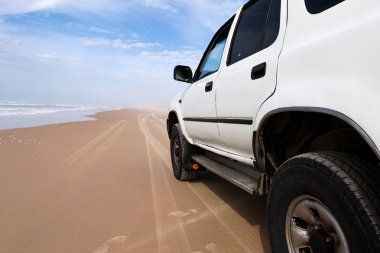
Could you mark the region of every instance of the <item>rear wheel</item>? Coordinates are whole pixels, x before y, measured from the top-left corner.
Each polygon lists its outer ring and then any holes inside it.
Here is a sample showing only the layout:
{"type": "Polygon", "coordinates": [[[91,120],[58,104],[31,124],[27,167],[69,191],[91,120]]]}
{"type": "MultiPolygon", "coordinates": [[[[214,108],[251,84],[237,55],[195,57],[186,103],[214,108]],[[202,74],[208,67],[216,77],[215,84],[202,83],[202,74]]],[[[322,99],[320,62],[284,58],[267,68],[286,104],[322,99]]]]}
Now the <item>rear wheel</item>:
{"type": "Polygon", "coordinates": [[[357,253],[366,252],[370,253],[380,252],[380,214],[378,177],[374,167],[359,159],[347,154],[328,152],[321,152],[301,155],[291,159],[284,163],[274,177],[268,202],[268,218],[272,249],[274,253],[357,253]]]}
{"type": "Polygon", "coordinates": [[[175,178],[181,181],[189,181],[198,178],[198,171],[192,169],[189,165],[192,161],[191,155],[195,154],[195,147],[188,142],[181,132],[180,125],[178,124],[174,124],[171,132],[170,143],[171,158],[173,171],[175,178]]]}

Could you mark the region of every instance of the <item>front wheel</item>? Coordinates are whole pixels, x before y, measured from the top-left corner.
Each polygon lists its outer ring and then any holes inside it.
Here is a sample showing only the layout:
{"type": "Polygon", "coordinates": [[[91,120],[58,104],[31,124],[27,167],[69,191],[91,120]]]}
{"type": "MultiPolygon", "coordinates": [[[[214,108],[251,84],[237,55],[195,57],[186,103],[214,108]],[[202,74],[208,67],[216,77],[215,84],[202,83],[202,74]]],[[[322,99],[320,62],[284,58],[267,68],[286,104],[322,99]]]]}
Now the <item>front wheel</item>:
{"type": "Polygon", "coordinates": [[[375,168],[360,159],[346,154],[330,152],[320,152],[301,155],[291,159],[283,164],[273,178],[270,195],[268,201],[268,215],[269,227],[272,249],[273,253],[360,253],[364,252],[371,253],[380,252],[380,215],[378,174],[374,172],[375,168]]]}
{"type": "Polygon", "coordinates": [[[186,168],[187,165],[191,163],[191,156],[195,151],[195,147],[189,143],[183,135],[181,131],[180,125],[178,123],[173,125],[171,132],[170,141],[170,147],[171,157],[173,172],[175,178],[181,181],[189,181],[198,178],[198,171],[194,170],[190,168],[186,168]]]}

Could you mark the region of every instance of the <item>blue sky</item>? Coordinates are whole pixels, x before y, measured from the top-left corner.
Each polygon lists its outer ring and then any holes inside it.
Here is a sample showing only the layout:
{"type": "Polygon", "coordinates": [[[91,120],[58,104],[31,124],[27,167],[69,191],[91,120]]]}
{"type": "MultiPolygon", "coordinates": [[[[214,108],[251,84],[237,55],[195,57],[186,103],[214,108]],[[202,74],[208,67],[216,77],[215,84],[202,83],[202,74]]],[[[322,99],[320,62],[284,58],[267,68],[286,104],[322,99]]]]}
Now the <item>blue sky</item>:
{"type": "Polygon", "coordinates": [[[87,105],[135,107],[167,105],[174,94],[186,86],[172,80],[172,70],[175,65],[182,64],[196,68],[203,51],[214,33],[243,3],[243,1],[225,0],[195,0],[191,1],[181,0],[71,0],[0,0],[0,100],[33,102],[38,103],[82,104],[87,105]]]}

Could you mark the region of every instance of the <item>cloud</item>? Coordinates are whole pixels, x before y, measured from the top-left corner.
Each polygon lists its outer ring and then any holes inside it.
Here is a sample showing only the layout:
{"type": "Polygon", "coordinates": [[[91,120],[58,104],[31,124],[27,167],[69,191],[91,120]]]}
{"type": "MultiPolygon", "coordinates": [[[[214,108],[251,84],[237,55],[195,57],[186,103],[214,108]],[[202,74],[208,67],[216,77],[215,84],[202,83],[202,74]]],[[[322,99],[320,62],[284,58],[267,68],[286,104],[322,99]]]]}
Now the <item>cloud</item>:
{"type": "Polygon", "coordinates": [[[178,9],[173,5],[168,2],[170,1],[160,0],[145,0],[145,6],[152,8],[155,8],[160,9],[174,13],[177,13],[178,11],[178,9]]]}
{"type": "Polygon", "coordinates": [[[214,31],[220,27],[223,23],[237,11],[244,2],[243,0],[221,0],[217,1],[211,0],[195,0],[191,1],[181,0],[180,1],[184,6],[183,10],[189,10],[189,14],[185,15],[193,18],[189,19],[195,21],[210,30],[214,31]]]}
{"type": "Polygon", "coordinates": [[[0,0],[0,14],[17,14],[33,12],[38,11],[46,11],[50,10],[61,11],[69,10],[94,11],[102,10],[109,11],[114,11],[118,9],[116,8],[121,6],[122,1],[114,0],[107,1],[101,0],[83,0],[79,1],[75,0],[20,0],[14,1],[4,0],[0,0]]]}
{"type": "Polygon", "coordinates": [[[131,41],[124,41],[120,39],[95,38],[82,38],[81,40],[81,44],[85,46],[100,47],[111,47],[115,49],[143,49],[157,47],[162,47],[162,45],[156,42],[154,43],[147,42],[131,41]]]}
{"type": "Polygon", "coordinates": [[[0,0],[0,14],[18,14],[39,11],[49,11],[68,12],[72,11],[99,12],[97,11],[108,12],[121,13],[134,8],[143,6],[149,8],[158,9],[175,13],[177,12],[177,8],[168,1],[164,0],[147,0],[143,1],[133,0],[126,1],[122,0],[47,0],[0,0]]]}
{"type": "Polygon", "coordinates": [[[183,64],[195,66],[199,60],[201,52],[189,49],[181,50],[168,50],[150,51],[150,47],[156,43],[134,42],[101,38],[86,40],[93,45],[84,45],[77,42],[83,42],[83,38],[65,35],[52,35],[47,39],[43,37],[35,37],[31,35],[18,36],[0,33],[0,86],[2,91],[0,99],[14,99],[41,102],[51,102],[74,103],[111,106],[134,106],[155,105],[167,105],[173,95],[179,91],[183,86],[174,83],[172,79],[172,71],[175,64],[183,64]],[[128,50],[109,53],[109,49],[126,48],[145,48],[139,53],[133,53],[128,50]],[[92,47],[99,47],[95,54],[92,47]]]}
{"type": "Polygon", "coordinates": [[[51,9],[57,7],[59,4],[59,0],[22,0],[14,1],[0,0],[0,14],[15,14],[26,13],[35,11],[51,9]]]}
{"type": "Polygon", "coordinates": [[[111,32],[111,31],[104,29],[101,28],[96,26],[92,26],[88,28],[88,31],[98,33],[106,34],[110,34],[111,32]]]}
{"type": "MultiPolygon", "coordinates": [[[[61,66],[79,66],[81,59],[78,49],[73,47],[73,42],[68,45],[63,45],[59,42],[63,40],[69,42],[75,41],[73,37],[61,36],[52,37],[49,41],[31,36],[16,36],[4,33],[0,33],[0,62],[8,64],[21,64],[26,66],[30,66],[37,62],[53,63],[53,64],[61,66]]],[[[29,75],[28,71],[24,73],[24,75],[29,75]]],[[[11,76],[11,73],[6,75],[11,76]]]]}
{"type": "MultiPolygon", "coordinates": [[[[39,11],[53,11],[66,13],[79,12],[91,12],[100,15],[113,17],[110,13],[142,12],[140,10],[159,10],[165,13],[170,14],[172,18],[180,19],[179,25],[185,25],[191,23],[199,24],[211,30],[215,30],[215,26],[219,26],[227,17],[232,15],[243,3],[243,0],[195,0],[191,1],[185,0],[178,0],[174,1],[164,0],[131,0],[127,1],[123,0],[37,0],[0,0],[0,15],[27,13],[39,11]]],[[[152,15],[148,11],[145,15],[152,15]]]]}
{"type": "MultiPolygon", "coordinates": [[[[140,55],[142,59],[146,59],[149,63],[153,61],[156,62],[162,66],[165,66],[171,72],[173,66],[178,65],[187,65],[195,68],[199,62],[202,55],[202,51],[196,50],[165,50],[157,52],[149,52],[143,51],[140,55]]],[[[153,65],[157,66],[156,64],[153,65]]]]}
{"type": "Polygon", "coordinates": [[[207,42],[212,36],[214,31],[228,19],[241,5],[243,1],[221,0],[141,0],[0,0],[0,86],[1,92],[0,99],[13,96],[33,96],[38,100],[68,99],[61,102],[66,102],[125,106],[151,104],[167,104],[172,96],[183,87],[172,80],[173,67],[178,64],[189,65],[194,69],[199,62],[207,42]],[[12,14],[29,13],[32,12],[44,12],[51,15],[46,17],[35,15],[17,15],[12,19],[12,14]],[[66,15],[55,15],[60,12],[66,15]]]}
{"type": "Polygon", "coordinates": [[[0,0],[0,14],[5,14],[26,13],[36,11],[44,11],[48,10],[55,11],[63,11],[73,10],[89,12],[125,12],[129,10],[138,10],[142,7],[161,10],[176,13],[181,16],[186,12],[188,16],[200,17],[203,22],[206,20],[212,20],[216,17],[218,19],[223,18],[227,15],[231,15],[245,2],[241,0],[221,0],[217,1],[213,0],[192,0],[194,1],[182,0],[171,1],[165,0],[142,0],[144,1],[132,0],[127,1],[121,0],[38,0],[0,0]],[[201,13],[205,15],[198,15],[201,13]]]}

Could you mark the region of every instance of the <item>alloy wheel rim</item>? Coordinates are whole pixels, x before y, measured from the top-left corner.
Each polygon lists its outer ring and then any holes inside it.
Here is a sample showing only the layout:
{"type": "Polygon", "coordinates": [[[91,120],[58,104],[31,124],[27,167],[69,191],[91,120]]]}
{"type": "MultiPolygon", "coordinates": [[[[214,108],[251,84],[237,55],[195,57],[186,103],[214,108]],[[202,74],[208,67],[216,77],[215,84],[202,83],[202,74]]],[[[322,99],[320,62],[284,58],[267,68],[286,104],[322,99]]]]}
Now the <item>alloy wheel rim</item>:
{"type": "Polygon", "coordinates": [[[335,216],[328,207],[324,205],[321,201],[309,195],[303,195],[294,199],[289,206],[286,217],[286,239],[288,247],[290,253],[313,253],[317,252],[336,253],[350,253],[349,245],[341,227],[335,216]]]}
{"type": "Polygon", "coordinates": [[[174,144],[173,153],[176,166],[179,168],[180,164],[180,146],[178,138],[176,137],[174,141],[174,144]]]}

